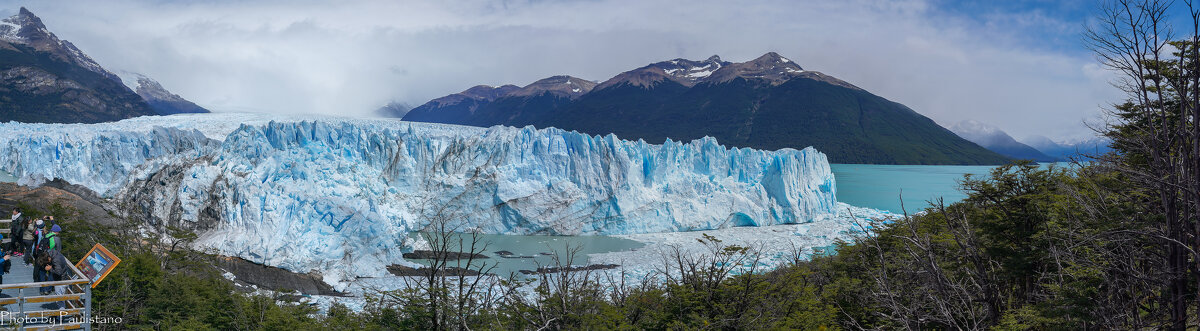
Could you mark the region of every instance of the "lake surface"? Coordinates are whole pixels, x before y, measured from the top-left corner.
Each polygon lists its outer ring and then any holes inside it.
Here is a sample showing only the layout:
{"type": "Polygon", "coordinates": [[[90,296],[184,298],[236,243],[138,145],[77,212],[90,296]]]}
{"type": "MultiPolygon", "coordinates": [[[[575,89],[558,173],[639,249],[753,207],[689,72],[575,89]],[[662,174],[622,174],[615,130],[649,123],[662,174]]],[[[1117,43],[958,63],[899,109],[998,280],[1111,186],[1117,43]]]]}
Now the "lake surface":
{"type": "MultiPolygon", "coordinates": [[[[633,240],[604,236],[556,236],[534,235],[486,235],[481,235],[481,242],[490,244],[483,252],[488,258],[478,260],[483,263],[499,264],[491,273],[506,277],[511,273],[520,276],[519,270],[535,270],[540,266],[556,266],[553,255],[557,253],[563,259],[563,264],[578,265],[590,265],[587,254],[622,251],[640,248],[645,245],[633,240]],[[565,261],[569,248],[579,248],[570,264],[565,261]],[[513,253],[512,257],[506,258],[498,256],[497,251],[507,251],[513,253]]],[[[429,261],[416,259],[411,261],[427,265],[429,261]]],[[[469,245],[470,236],[465,235],[465,245],[469,245]]],[[[455,261],[450,261],[449,266],[458,266],[455,261]]],[[[457,240],[451,242],[457,247],[457,240]]]]}
{"type": "Polygon", "coordinates": [[[2,170],[0,170],[0,182],[11,183],[17,182],[17,178],[11,174],[2,170]]]}
{"type": "MultiPolygon", "coordinates": [[[[851,205],[885,210],[897,213],[901,212],[901,193],[903,193],[904,208],[911,214],[929,206],[928,201],[941,196],[947,204],[965,199],[966,195],[958,189],[958,181],[962,180],[965,173],[979,176],[987,175],[994,166],[902,165],[832,164],[831,169],[835,175],[837,200],[851,205]]],[[[1053,165],[1057,167],[1067,167],[1070,163],[1043,163],[1043,167],[1053,165]]]]}

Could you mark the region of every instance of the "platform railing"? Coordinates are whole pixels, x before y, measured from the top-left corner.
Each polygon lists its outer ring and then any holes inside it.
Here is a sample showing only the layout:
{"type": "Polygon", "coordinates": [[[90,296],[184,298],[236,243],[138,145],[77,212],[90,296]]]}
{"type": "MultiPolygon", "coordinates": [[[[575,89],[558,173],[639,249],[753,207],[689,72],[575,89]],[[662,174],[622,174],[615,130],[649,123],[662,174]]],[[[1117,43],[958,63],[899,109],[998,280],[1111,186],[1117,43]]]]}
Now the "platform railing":
{"type": "MultiPolygon", "coordinates": [[[[3,239],[0,239],[0,243],[6,244],[12,241],[11,234],[11,219],[4,218],[0,218],[0,232],[3,236],[3,239]]],[[[9,217],[5,215],[0,217],[9,217]]]]}
{"type": "Polygon", "coordinates": [[[91,317],[92,295],[90,280],[73,264],[68,264],[72,271],[71,279],[56,281],[9,284],[0,284],[0,290],[17,289],[17,296],[13,297],[0,298],[0,306],[16,305],[17,311],[0,312],[0,316],[7,314],[0,322],[4,324],[1,328],[21,330],[73,330],[78,329],[91,330],[91,317]],[[37,295],[26,295],[26,291],[31,292],[38,288],[51,286],[65,286],[65,294],[37,295]],[[61,303],[58,309],[47,309],[31,310],[26,307],[27,304],[44,304],[46,303],[61,303]]]}

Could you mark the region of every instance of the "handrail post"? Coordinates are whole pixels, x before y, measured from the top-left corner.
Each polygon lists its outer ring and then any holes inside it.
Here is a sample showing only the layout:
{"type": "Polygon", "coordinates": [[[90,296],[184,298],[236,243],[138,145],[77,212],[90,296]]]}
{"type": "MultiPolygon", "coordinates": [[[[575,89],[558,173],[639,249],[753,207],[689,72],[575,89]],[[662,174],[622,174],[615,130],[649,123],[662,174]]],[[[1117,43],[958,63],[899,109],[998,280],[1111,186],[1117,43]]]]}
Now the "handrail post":
{"type": "Polygon", "coordinates": [[[24,302],[24,292],[25,288],[18,288],[18,299],[17,303],[18,309],[18,313],[17,315],[19,319],[17,324],[18,326],[18,330],[24,330],[24,325],[27,320],[25,315],[24,302]]]}
{"type": "Polygon", "coordinates": [[[84,286],[85,291],[84,298],[84,303],[83,324],[85,331],[90,331],[92,323],[91,322],[92,292],[92,288],[90,282],[84,286]]]}

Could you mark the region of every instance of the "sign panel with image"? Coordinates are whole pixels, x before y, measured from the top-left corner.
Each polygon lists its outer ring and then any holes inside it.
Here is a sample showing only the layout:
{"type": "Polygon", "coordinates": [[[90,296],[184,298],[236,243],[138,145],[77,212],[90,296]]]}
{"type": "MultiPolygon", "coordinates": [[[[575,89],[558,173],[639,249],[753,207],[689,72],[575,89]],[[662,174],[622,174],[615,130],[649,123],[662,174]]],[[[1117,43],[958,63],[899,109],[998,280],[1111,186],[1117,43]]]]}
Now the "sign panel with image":
{"type": "Polygon", "coordinates": [[[96,244],[85,256],[76,263],[76,267],[89,279],[93,288],[110,273],[121,260],[100,244],[96,244]]]}

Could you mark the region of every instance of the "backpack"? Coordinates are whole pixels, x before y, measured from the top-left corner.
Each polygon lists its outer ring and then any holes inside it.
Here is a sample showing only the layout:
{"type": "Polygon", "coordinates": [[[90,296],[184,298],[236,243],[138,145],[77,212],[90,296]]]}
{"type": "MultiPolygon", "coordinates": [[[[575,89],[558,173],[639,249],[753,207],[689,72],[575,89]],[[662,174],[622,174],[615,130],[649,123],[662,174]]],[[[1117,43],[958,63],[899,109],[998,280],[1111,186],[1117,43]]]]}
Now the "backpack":
{"type": "Polygon", "coordinates": [[[53,234],[54,233],[47,233],[42,239],[38,241],[36,249],[35,249],[38,256],[43,256],[53,247],[51,243],[52,240],[56,242],[57,240],[53,234]]]}

